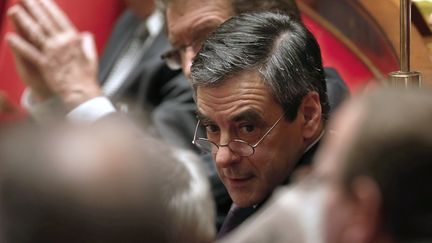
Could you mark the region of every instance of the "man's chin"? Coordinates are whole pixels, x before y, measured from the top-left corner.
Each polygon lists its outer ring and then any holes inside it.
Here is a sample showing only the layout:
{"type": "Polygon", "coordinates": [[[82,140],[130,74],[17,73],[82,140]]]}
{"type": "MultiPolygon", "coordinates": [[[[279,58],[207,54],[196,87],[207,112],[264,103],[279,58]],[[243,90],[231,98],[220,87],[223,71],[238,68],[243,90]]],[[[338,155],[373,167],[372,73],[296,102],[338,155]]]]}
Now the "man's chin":
{"type": "Polygon", "coordinates": [[[264,197],[262,196],[257,195],[255,192],[229,192],[231,198],[236,205],[241,208],[248,207],[259,204],[260,203],[264,200],[264,197]]]}

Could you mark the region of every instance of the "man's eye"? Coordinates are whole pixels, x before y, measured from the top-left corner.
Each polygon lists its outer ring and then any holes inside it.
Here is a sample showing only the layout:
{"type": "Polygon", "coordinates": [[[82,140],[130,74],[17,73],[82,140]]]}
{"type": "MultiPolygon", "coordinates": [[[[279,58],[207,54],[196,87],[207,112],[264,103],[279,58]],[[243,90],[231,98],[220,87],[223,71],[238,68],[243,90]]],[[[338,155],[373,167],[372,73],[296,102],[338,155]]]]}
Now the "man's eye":
{"type": "Polygon", "coordinates": [[[244,133],[252,133],[256,131],[256,127],[253,125],[242,125],[240,128],[241,132],[244,133]]]}
{"type": "Polygon", "coordinates": [[[219,127],[215,125],[205,125],[206,132],[209,133],[215,133],[219,131],[219,127]]]}

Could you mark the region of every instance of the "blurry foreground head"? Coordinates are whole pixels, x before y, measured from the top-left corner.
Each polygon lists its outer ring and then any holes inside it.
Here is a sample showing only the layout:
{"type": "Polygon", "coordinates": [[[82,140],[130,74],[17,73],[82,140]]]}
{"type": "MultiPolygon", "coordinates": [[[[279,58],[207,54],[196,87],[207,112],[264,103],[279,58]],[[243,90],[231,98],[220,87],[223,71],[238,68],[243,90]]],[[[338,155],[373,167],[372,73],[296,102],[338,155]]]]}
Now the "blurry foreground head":
{"type": "Polygon", "coordinates": [[[3,241],[8,243],[93,242],[210,242],[214,236],[214,210],[208,184],[205,176],[197,163],[197,158],[185,151],[179,151],[124,124],[113,123],[83,128],[69,127],[43,134],[19,136],[2,141],[0,184],[0,202],[1,234],[3,241]]]}
{"type": "Polygon", "coordinates": [[[316,166],[310,175],[294,187],[281,189],[266,207],[257,215],[242,226],[223,242],[266,242],[325,243],[432,242],[432,191],[429,186],[432,182],[432,93],[428,90],[381,90],[356,98],[344,107],[331,125],[338,128],[337,134],[328,134],[327,139],[316,158],[316,166]]]}

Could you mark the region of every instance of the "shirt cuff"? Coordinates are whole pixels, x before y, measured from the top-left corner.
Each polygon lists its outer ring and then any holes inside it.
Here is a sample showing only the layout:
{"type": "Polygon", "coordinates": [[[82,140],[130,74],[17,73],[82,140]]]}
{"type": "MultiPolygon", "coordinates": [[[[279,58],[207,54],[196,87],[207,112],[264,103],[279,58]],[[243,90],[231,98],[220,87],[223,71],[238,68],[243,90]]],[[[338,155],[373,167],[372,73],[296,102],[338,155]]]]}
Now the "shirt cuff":
{"type": "Polygon", "coordinates": [[[116,112],[115,108],[108,98],[103,96],[93,98],[83,103],[68,113],[66,117],[70,121],[74,123],[93,122],[111,113],[116,112]]]}

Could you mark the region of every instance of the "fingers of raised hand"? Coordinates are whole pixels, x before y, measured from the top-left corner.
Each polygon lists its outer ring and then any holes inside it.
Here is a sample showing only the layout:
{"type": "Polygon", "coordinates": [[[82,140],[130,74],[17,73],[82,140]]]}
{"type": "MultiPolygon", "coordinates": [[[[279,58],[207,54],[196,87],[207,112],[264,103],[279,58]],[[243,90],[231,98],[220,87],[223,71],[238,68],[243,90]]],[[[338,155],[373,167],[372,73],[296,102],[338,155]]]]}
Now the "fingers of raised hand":
{"type": "Polygon", "coordinates": [[[96,60],[97,58],[97,54],[96,47],[93,35],[89,32],[83,32],[80,36],[82,48],[85,56],[88,60],[96,60]]]}
{"type": "Polygon", "coordinates": [[[8,43],[16,57],[23,59],[35,65],[40,66],[44,65],[46,63],[46,59],[38,49],[37,49],[20,36],[16,34],[12,33],[8,33],[7,37],[8,43]]]}
{"type": "Polygon", "coordinates": [[[16,5],[8,10],[8,14],[12,20],[13,23],[18,32],[32,44],[38,47],[42,47],[46,41],[47,37],[42,28],[25,10],[22,6],[16,5]]]}
{"type": "Polygon", "coordinates": [[[22,2],[24,6],[31,15],[35,20],[42,28],[47,35],[52,35],[59,31],[60,31],[60,29],[50,17],[48,13],[44,8],[40,2],[40,0],[23,0],[22,2]]]}
{"type": "Polygon", "coordinates": [[[54,1],[50,0],[38,0],[40,3],[40,5],[45,11],[53,21],[56,25],[61,31],[72,31],[76,32],[77,31],[75,27],[67,16],[58,6],[54,1]]]}

